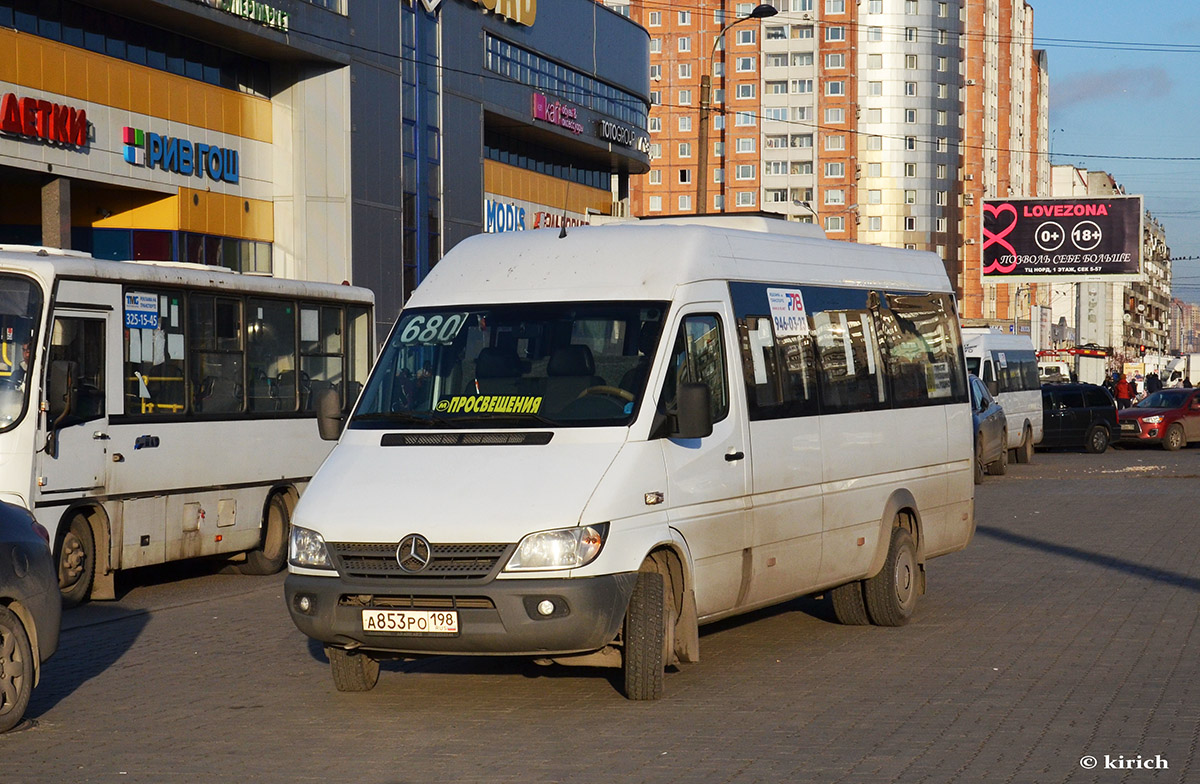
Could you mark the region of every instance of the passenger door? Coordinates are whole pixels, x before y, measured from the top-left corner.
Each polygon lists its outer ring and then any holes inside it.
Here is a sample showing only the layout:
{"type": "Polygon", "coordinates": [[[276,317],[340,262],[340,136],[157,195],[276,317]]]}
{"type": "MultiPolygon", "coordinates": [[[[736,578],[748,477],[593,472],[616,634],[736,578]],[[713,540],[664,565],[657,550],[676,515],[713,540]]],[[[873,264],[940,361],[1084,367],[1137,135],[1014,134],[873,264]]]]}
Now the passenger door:
{"type": "MultiPolygon", "coordinates": [[[[53,362],[62,361],[74,363],[76,371],[76,408],[68,414],[55,432],[55,448],[39,452],[38,482],[42,497],[80,493],[99,494],[104,491],[106,481],[108,428],[108,406],[106,362],[110,313],[58,308],[54,313],[46,377],[48,381],[53,362]]],[[[47,418],[46,429],[54,430],[54,423],[47,418]]]]}
{"type": "Polygon", "coordinates": [[[749,466],[749,446],[745,418],[737,388],[730,383],[730,350],[732,343],[732,321],[727,305],[714,302],[693,305],[682,311],[673,325],[675,336],[659,398],[661,410],[671,411],[679,384],[701,382],[708,384],[712,398],[713,429],[709,437],[694,439],[663,438],[662,446],[668,479],[668,520],[684,536],[693,558],[697,608],[701,617],[733,609],[745,592],[749,573],[750,544],[748,502],[749,466]]]}

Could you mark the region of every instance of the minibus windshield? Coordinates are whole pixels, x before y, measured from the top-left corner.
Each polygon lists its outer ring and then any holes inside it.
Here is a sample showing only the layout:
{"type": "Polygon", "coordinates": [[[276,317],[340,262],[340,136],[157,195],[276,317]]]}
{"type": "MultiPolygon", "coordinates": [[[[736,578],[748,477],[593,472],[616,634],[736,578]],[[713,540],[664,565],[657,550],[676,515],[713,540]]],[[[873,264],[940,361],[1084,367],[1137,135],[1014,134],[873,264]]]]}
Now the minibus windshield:
{"type": "Polygon", "coordinates": [[[32,359],[36,341],[36,329],[42,304],[40,288],[29,278],[0,274],[0,432],[13,427],[22,416],[32,384],[32,359]]]}
{"type": "Polygon", "coordinates": [[[668,306],[664,302],[570,303],[517,304],[404,311],[382,351],[350,423],[350,428],[527,427],[619,426],[631,423],[642,399],[653,354],[668,306]]]}

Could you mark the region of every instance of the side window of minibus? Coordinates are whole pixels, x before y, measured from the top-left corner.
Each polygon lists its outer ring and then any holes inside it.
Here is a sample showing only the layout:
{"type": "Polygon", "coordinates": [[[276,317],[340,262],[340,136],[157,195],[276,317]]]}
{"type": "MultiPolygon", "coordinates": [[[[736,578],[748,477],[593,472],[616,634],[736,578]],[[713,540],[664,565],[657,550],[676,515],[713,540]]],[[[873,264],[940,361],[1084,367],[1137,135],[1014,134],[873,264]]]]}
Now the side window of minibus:
{"type": "Polygon", "coordinates": [[[687,315],[682,322],[669,358],[669,363],[660,401],[664,410],[673,410],[679,387],[683,383],[706,383],[710,389],[712,422],[719,422],[727,416],[729,407],[729,392],[727,380],[726,363],[720,320],[716,315],[687,315]]]}
{"type": "Polygon", "coordinates": [[[49,361],[68,361],[74,363],[76,368],[77,405],[70,415],[74,422],[90,421],[104,416],[106,412],[104,388],[104,364],[105,358],[104,321],[96,318],[80,318],[57,316],[54,321],[49,357],[49,361]]]}

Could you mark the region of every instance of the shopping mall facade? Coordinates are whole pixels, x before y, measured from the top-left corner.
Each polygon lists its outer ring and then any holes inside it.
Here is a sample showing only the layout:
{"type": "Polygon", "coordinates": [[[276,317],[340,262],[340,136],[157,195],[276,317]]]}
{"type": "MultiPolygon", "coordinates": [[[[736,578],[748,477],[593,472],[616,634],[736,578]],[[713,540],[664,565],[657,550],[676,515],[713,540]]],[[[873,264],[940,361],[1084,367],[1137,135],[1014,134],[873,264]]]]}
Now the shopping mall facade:
{"type": "Polygon", "coordinates": [[[456,242],[483,231],[532,230],[627,211],[630,175],[648,171],[648,37],[643,29],[591,0],[269,0],[0,0],[0,243],[42,244],[85,250],[103,258],[175,260],[218,265],[244,272],[362,285],[375,290],[381,324],[386,324],[430,267],[456,242]]]}

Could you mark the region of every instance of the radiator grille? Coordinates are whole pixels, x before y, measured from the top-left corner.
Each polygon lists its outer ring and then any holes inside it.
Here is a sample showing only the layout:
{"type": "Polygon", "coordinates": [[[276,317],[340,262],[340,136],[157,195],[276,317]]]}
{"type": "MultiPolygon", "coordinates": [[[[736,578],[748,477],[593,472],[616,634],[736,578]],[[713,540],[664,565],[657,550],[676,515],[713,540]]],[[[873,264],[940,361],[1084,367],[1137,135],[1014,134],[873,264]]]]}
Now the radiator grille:
{"type": "Polygon", "coordinates": [[[430,562],[421,572],[409,572],[402,570],[396,558],[397,543],[366,544],[354,543],[331,543],[330,547],[337,562],[339,572],[343,577],[424,580],[485,580],[501,568],[515,545],[503,544],[431,544],[430,562]]]}
{"type": "Polygon", "coordinates": [[[495,604],[489,597],[475,596],[428,596],[406,595],[343,595],[339,600],[339,606],[356,607],[364,609],[419,609],[423,610],[472,609],[495,609],[495,604]]]}

